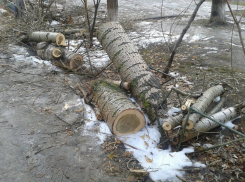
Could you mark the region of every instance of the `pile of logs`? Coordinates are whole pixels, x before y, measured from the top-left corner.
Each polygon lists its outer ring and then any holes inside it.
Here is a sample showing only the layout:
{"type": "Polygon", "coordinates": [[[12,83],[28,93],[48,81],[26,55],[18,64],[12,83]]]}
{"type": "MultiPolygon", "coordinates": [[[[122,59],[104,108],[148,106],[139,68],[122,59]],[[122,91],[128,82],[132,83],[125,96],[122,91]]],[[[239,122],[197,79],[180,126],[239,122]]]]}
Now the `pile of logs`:
{"type": "Polygon", "coordinates": [[[82,55],[69,51],[65,48],[66,44],[65,40],[65,36],[63,34],[54,32],[43,32],[39,31],[37,32],[33,32],[29,34],[27,38],[29,41],[38,42],[37,47],[37,55],[41,58],[45,60],[50,60],[54,64],[57,66],[70,70],[75,71],[79,69],[83,66],[84,63],[82,55]]]}
{"type": "Polygon", "coordinates": [[[178,126],[184,126],[186,121],[186,130],[182,139],[182,143],[183,142],[187,141],[220,125],[205,117],[201,117],[201,115],[195,112],[189,113],[189,117],[187,118],[190,107],[202,113],[204,113],[208,116],[219,122],[224,123],[233,119],[239,116],[238,106],[231,107],[224,110],[222,110],[225,101],[225,97],[220,95],[224,94],[225,89],[221,84],[216,86],[212,87],[205,91],[202,96],[200,96],[197,100],[191,99],[187,100],[184,105],[181,106],[182,112],[176,116],[170,117],[168,121],[164,122],[162,126],[168,135],[169,138],[174,145],[178,144],[182,132],[178,126]],[[213,100],[220,96],[221,98],[214,108],[207,112],[206,112],[213,100]]]}
{"type": "MultiPolygon", "coordinates": [[[[150,121],[153,122],[157,119],[157,112],[162,109],[166,109],[166,98],[159,82],[155,77],[125,32],[121,25],[117,22],[107,22],[98,27],[97,32],[98,39],[110,58],[111,61],[116,68],[120,76],[121,81],[114,81],[106,79],[102,80],[96,80],[90,83],[88,87],[84,88],[78,87],[84,96],[85,102],[93,105],[98,120],[104,120],[115,135],[125,135],[137,132],[145,126],[146,122],[142,109],[147,114],[150,121]],[[141,109],[140,109],[126,96],[129,92],[137,101],[141,109]]],[[[187,121],[186,130],[182,142],[186,141],[200,134],[218,126],[218,124],[206,118],[201,118],[201,115],[195,112],[189,113],[190,107],[200,112],[204,113],[218,121],[225,122],[238,116],[237,107],[232,107],[225,110],[221,111],[225,99],[222,95],[225,90],[222,85],[218,85],[206,90],[197,100],[193,99],[187,99],[181,107],[182,111],[179,115],[170,118],[162,126],[167,133],[171,141],[175,144],[179,142],[180,133],[176,126],[180,125],[184,126],[187,121]],[[218,96],[222,96],[219,102],[213,109],[207,113],[206,111],[209,107],[212,101],[218,96]]],[[[83,65],[83,57],[79,54],[69,51],[65,48],[66,44],[64,35],[60,33],[48,32],[33,32],[28,35],[28,40],[39,42],[37,45],[37,55],[43,59],[52,61],[55,65],[72,71],[80,69],[83,65]]],[[[73,32],[82,32],[80,29],[73,32]]]]}

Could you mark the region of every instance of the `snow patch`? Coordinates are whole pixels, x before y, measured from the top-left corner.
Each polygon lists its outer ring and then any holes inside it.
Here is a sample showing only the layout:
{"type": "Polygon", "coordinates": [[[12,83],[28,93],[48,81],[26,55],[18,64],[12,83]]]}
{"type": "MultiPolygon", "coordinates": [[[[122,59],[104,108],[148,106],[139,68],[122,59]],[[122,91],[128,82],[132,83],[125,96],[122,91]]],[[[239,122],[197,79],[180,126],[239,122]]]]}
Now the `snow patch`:
{"type": "MultiPolygon", "coordinates": [[[[132,146],[138,149],[136,149],[126,146],[126,150],[132,153],[134,157],[138,160],[145,171],[149,173],[150,178],[154,181],[158,181],[170,180],[177,181],[176,175],[183,176],[185,173],[178,170],[182,168],[188,166],[193,166],[193,163],[187,158],[185,154],[195,151],[192,147],[186,148],[179,152],[171,152],[171,149],[165,150],[159,149],[157,146],[160,140],[160,134],[156,125],[152,125],[150,126],[146,125],[142,130],[135,134],[133,134],[123,137],[119,137],[123,142],[132,146]]],[[[205,167],[205,165],[198,163],[194,163],[195,166],[205,167]]]]}

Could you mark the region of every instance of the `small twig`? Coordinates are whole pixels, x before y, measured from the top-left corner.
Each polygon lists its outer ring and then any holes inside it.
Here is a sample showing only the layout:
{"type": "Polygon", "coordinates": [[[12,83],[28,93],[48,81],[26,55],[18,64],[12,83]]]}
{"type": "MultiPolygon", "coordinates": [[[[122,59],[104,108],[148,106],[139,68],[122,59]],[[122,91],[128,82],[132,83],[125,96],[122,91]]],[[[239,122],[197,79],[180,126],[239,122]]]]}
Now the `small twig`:
{"type": "MultiPolygon", "coordinates": [[[[183,30],[180,36],[177,41],[177,42],[174,47],[170,57],[168,61],[168,63],[166,67],[165,68],[164,73],[168,74],[170,69],[172,65],[173,60],[176,53],[176,51],[179,45],[182,41],[183,38],[190,26],[192,22],[193,22],[200,7],[205,0],[201,0],[197,5],[191,17],[188,22],[188,23],[184,29],[183,30]]],[[[166,78],[166,75],[164,75],[164,78],[166,78]]]]}
{"type": "Polygon", "coordinates": [[[65,123],[70,126],[72,125],[68,123],[61,118],[56,114],[54,114],[59,120],[65,123]]]}
{"type": "Polygon", "coordinates": [[[139,150],[139,149],[133,146],[126,143],[122,141],[122,143],[134,149],[139,150]]]}
{"type": "Polygon", "coordinates": [[[175,176],[181,180],[181,181],[186,182],[187,182],[185,179],[177,175],[175,176]]]}
{"type": "Polygon", "coordinates": [[[105,67],[98,73],[94,76],[96,77],[99,76],[103,71],[110,67],[113,63],[112,61],[111,63],[110,63],[105,67]]]}
{"type": "Polygon", "coordinates": [[[222,159],[215,161],[207,165],[210,166],[211,166],[217,163],[222,161],[222,159]]]}
{"type": "Polygon", "coordinates": [[[181,135],[180,139],[178,144],[177,151],[179,151],[181,143],[182,143],[182,141],[186,128],[189,118],[191,109],[190,111],[190,108],[188,111],[187,117],[184,124],[181,135]]]}
{"type": "Polygon", "coordinates": [[[206,151],[220,147],[227,145],[232,144],[236,142],[241,142],[239,141],[245,140],[245,138],[242,138],[235,140],[221,144],[213,146],[212,147],[197,151],[195,151],[191,153],[188,154],[203,152],[206,151]]]}
{"type": "Polygon", "coordinates": [[[50,146],[46,148],[44,148],[34,153],[34,155],[36,155],[41,152],[47,149],[54,147],[53,145],[51,146],[50,146]]]}
{"type": "Polygon", "coordinates": [[[242,47],[242,49],[245,56],[245,49],[243,39],[241,32],[241,29],[238,21],[234,15],[229,3],[228,4],[228,0],[226,0],[227,4],[231,14],[236,25],[238,29],[239,36],[242,47]]]}
{"type": "Polygon", "coordinates": [[[1,75],[11,66],[8,65],[0,74],[1,75]]]}
{"type": "Polygon", "coordinates": [[[193,167],[195,168],[190,168],[178,169],[178,171],[199,171],[203,169],[204,168],[197,167],[193,167]]]}

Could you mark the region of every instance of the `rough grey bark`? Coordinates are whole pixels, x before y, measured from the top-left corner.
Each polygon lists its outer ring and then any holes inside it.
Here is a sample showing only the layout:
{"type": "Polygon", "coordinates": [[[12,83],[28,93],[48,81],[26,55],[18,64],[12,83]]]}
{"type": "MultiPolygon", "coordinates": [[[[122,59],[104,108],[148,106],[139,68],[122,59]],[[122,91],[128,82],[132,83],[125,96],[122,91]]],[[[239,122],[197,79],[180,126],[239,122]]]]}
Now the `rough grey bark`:
{"type": "Polygon", "coordinates": [[[218,24],[224,24],[226,22],[225,11],[226,5],[226,1],[224,0],[212,0],[211,14],[209,22],[213,24],[213,23],[218,24]]]}
{"type": "Polygon", "coordinates": [[[118,0],[107,0],[107,11],[108,21],[113,21],[117,22],[119,21],[118,16],[118,0]]]}
{"type": "Polygon", "coordinates": [[[117,69],[119,73],[122,80],[126,81],[131,83],[131,91],[134,96],[137,100],[142,108],[145,110],[148,115],[149,119],[153,122],[156,118],[156,114],[155,110],[160,109],[165,106],[164,99],[164,93],[161,89],[159,82],[154,76],[141,56],[136,48],[128,37],[124,30],[120,24],[116,22],[109,22],[101,25],[98,29],[98,39],[109,56],[111,60],[117,69]]]}
{"type": "Polygon", "coordinates": [[[134,133],[141,130],[145,125],[145,118],[143,114],[128,98],[119,87],[113,84],[109,84],[108,82],[104,81],[100,81],[93,84],[93,100],[97,105],[101,113],[103,118],[106,122],[111,131],[116,135],[125,135],[129,134],[134,133]]]}
{"type": "Polygon", "coordinates": [[[26,11],[25,1],[23,0],[17,0],[15,1],[16,5],[15,3],[16,7],[16,9],[15,13],[16,17],[21,17],[24,12],[25,11],[26,11]]]}

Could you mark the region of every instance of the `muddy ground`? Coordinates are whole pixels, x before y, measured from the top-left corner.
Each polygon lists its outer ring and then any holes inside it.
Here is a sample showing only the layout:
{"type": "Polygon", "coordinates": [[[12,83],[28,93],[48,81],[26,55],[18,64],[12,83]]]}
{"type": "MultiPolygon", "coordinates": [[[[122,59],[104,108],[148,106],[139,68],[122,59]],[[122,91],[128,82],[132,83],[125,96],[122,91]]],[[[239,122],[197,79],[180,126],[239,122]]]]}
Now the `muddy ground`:
{"type": "MultiPolygon", "coordinates": [[[[65,181],[69,182],[76,181],[96,182],[111,181],[151,181],[146,174],[133,174],[128,171],[127,164],[136,169],[138,165],[130,154],[125,154],[123,145],[119,144],[111,145],[115,137],[108,135],[107,143],[101,144],[97,130],[90,131],[89,135],[84,135],[84,129],[85,111],[83,106],[79,104],[82,96],[70,83],[86,82],[92,78],[72,73],[59,69],[45,62],[39,61],[30,49],[23,50],[23,44],[18,47],[13,47],[0,54],[0,182],[14,181],[18,182],[29,181],[65,181]],[[24,55],[24,59],[14,55],[24,55]],[[110,158],[115,153],[118,157],[110,158]],[[69,107],[65,108],[67,103],[69,107]]],[[[178,82],[179,88],[188,91],[199,91],[218,83],[228,83],[233,89],[235,83],[238,91],[230,90],[225,106],[231,106],[237,103],[237,100],[244,101],[245,95],[245,65],[244,56],[241,49],[238,34],[235,29],[233,44],[233,63],[234,77],[231,73],[231,34],[233,27],[229,13],[227,13],[228,21],[227,25],[208,27],[206,8],[211,4],[206,4],[188,32],[189,38],[185,39],[179,48],[171,71],[187,77],[194,84],[189,85],[182,81],[178,82]],[[200,38],[193,39],[194,35],[200,38]]],[[[206,164],[218,160],[216,164],[203,170],[188,171],[184,178],[188,181],[233,181],[243,180],[240,174],[244,170],[244,163],[229,163],[230,167],[223,167],[227,162],[228,156],[220,155],[213,156],[213,153],[190,155],[191,160],[201,161],[206,164]],[[231,171],[239,171],[239,176],[235,173],[231,171]]],[[[170,51],[166,43],[153,42],[144,48],[138,45],[140,53],[149,65],[161,71],[165,68],[170,51]]],[[[126,14],[136,9],[140,17],[152,17],[159,13],[146,6],[139,6],[139,2],[128,1],[128,4],[122,2],[122,9],[119,13],[122,17],[122,23],[129,32],[141,32],[148,27],[140,27],[140,21],[125,21],[126,14]]],[[[238,138],[238,137],[219,128],[214,130],[215,135],[205,134],[198,140],[192,140],[182,146],[189,146],[197,143],[201,146],[207,143],[215,144],[220,142],[221,133],[225,135],[223,142],[238,138]]],[[[164,29],[169,31],[169,25],[173,24],[173,19],[162,20],[147,20],[149,27],[161,31],[161,27],[151,26],[164,22],[164,29]]],[[[185,1],[181,1],[177,7],[167,1],[164,8],[170,8],[167,14],[173,11],[174,15],[177,9],[187,4],[185,1]]],[[[172,94],[168,100],[168,108],[179,107],[179,102],[175,94],[172,94]]],[[[176,28],[176,36],[181,31],[188,21],[188,17],[183,17],[176,28]]],[[[237,157],[244,155],[245,146],[241,143],[236,145],[236,153],[237,157]]],[[[222,148],[221,151],[213,151],[217,154],[229,153],[230,149],[222,148]]],[[[163,85],[163,89],[167,90],[168,87],[173,85],[173,81],[163,85]]],[[[164,83],[161,73],[154,72],[157,77],[164,83]]],[[[160,1],[154,0],[157,9],[160,1]]],[[[237,119],[238,131],[242,130],[237,119]]],[[[107,73],[115,70],[111,66],[107,73]]],[[[170,42],[168,46],[172,47],[174,42],[170,42]]],[[[189,14],[193,11],[190,7],[189,14]]],[[[104,14],[104,8],[100,12],[104,14]]],[[[4,22],[2,18],[2,27],[4,22]]]]}

